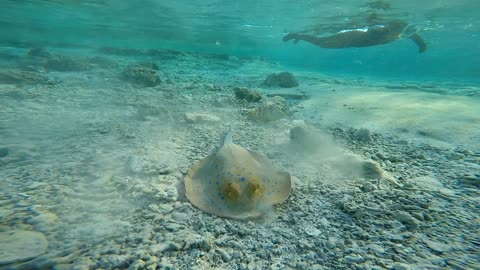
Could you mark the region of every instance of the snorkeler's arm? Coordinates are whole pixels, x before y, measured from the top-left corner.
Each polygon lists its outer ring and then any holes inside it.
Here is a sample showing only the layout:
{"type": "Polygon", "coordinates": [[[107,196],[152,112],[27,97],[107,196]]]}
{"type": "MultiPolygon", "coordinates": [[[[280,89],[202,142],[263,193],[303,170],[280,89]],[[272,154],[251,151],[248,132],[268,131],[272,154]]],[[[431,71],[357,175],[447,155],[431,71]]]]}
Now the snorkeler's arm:
{"type": "Polygon", "coordinates": [[[418,47],[419,51],[419,53],[422,53],[426,51],[427,47],[426,43],[425,42],[422,37],[417,34],[414,34],[409,37],[418,47]]]}

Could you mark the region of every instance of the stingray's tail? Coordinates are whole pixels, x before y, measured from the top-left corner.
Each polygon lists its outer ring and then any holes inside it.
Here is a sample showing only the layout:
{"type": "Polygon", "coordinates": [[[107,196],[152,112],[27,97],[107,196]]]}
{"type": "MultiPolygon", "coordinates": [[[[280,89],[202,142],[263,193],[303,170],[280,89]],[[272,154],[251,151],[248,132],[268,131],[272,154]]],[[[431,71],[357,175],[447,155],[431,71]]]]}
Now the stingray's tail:
{"type": "Polygon", "coordinates": [[[229,128],[224,140],[224,145],[227,144],[233,143],[233,128],[229,127],[231,128],[229,128]]]}

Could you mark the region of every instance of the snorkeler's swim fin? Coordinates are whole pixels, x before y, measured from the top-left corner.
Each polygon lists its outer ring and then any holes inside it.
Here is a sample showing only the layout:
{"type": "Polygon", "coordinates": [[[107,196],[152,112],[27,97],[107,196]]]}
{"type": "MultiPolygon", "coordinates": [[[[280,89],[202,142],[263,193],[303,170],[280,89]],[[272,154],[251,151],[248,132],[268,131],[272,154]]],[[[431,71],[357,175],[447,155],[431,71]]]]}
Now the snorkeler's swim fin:
{"type": "Polygon", "coordinates": [[[427,46],[425,42],[422,37],[417,34],[414,34],[408,37],[409,38],[418,46],[419,52],[420,53],[426,52],[427,46]]]}
{"type": "MultiPolygon", "coordinates": [[[[292,39],[298,40],[297,35],[296,33],[289,33],[283,37],[282,40],[284,42],[286,42],[292,39]]],[[[297,40],[295,43],[298,42],[297,40]]]]}

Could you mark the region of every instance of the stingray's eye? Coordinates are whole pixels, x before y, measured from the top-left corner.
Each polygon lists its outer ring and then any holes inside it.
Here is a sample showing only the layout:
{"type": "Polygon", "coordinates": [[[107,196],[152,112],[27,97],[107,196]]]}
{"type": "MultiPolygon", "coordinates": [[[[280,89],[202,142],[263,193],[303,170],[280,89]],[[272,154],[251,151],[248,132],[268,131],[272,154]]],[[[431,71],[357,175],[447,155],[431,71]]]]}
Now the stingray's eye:
{"type": "Polygon", "coordinates": [[[248,187],[248,194],[251,198],[255,199],[259,199],[263,194],[263,187],[261,184],[254,182],[250,182],[249,186],[248,187]]]}
{"type": "Polygon", "coordinates": [[[222,194],[225,198],[227,201],[231,201],[236,200],[239,198],[240,194],[240,185],[235,183],[228,183],[225,187],[222,192],[222,194]]]}

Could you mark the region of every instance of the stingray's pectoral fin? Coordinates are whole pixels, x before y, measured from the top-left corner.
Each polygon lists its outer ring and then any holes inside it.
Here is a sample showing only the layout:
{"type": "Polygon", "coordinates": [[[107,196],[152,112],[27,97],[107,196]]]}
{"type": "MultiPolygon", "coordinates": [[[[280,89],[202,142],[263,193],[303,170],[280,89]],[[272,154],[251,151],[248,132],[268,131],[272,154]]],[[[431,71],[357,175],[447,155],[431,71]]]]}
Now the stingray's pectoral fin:
{"type": "Polygon", "coordinates": [[[274,180],[273,179],[274,184],[266,190],[266,201],[270,204],[276,204],[281,203],[287,200],[290,194],[292,185],[291,180],[291,175],[287,172],[276,172],[274,180]]]}
{"type": "Polygon", "coordinates": [[[296,39],[297,41],[297,34],[295,33],[289,33],[283,37],[282,40],[284,42],[286,42],[292,39],[296,39]]]}
{"type": "Polygon", "coordinates": [[[420,53],[426,52],[427,46],[425,42],[422,37],[417,34],[414,34],[408,37],[418,46],[419,52],[420,53]]]}
{"type": "Polygon", "coordinates": [[[294,42],[294,44],[297,44],[299,41],[299,39],[295,39],[294,42]]]}

